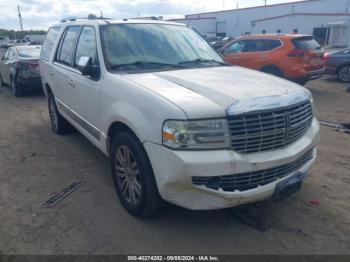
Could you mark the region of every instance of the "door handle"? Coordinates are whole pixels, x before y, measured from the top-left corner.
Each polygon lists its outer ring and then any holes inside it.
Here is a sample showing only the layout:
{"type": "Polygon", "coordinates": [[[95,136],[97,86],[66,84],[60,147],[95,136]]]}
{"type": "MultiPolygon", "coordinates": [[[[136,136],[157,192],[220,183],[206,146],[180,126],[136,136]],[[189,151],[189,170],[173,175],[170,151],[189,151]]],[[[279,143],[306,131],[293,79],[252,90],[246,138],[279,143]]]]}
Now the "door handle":
{"type": "Polygon", "coordinates": [[[50,75],[54,75],[54,73],[53,69],[50,69],[49,72],[50,75]]]}
{"type": "Polygon", "coordinates": [[[68,81],[68,84],[72,87],[74,88],[74,81],[72,79],[68,81]]]}

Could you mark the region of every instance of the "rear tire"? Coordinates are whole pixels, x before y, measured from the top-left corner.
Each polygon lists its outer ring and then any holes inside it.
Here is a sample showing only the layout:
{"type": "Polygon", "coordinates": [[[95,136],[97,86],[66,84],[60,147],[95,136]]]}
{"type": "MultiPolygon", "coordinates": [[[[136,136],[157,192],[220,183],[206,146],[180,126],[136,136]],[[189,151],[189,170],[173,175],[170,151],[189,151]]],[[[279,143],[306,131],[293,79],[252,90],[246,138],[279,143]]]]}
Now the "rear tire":
{"type": "Polygon", "coordinates": [[[11,88],[12,92],[14,95],[14,96],[18,97],[22,97],[24,95],[24,91],[22,86],[21,85],[17,83],[16,78],[17,77],[11,77],[11,88]]]}
{"type": "Polygon", "coordinates": [[[112,142],[111,151],[111,168],[114,185],[122,205],[129,213],[137,217],[148,217],[156,213],[162,204],[162,200],[160,196],[151,165],[146,152],[143,146],[135,136],[127,132],[123,131],[115,136],[112,142]]]}
{"type": "Polygon", "coordinates": [[[341,82],[345,83],[349,83],[350,81],[350,65],[344,65],[340,67],[337,71],[337,79],[341,82]]]}
{"type": "Polygon", "coordinates": [[[283,74],[281,70],[277,68],[273,67],[265,67],[267,68],[263,68],[261,71],[265,73],[273,75],[279,77],[283,77],[283,74]]]}
{"type": "Polygon", "coordinates": [[[72,125],[65,119],[63,117],[58,111],[54,96],[51,94],[49,94],[48,101],[49,114],[50,116],[51,126],[54,133],[58,135],[62,135],[70,133],[74,131],[74,129],[72,125]]]}

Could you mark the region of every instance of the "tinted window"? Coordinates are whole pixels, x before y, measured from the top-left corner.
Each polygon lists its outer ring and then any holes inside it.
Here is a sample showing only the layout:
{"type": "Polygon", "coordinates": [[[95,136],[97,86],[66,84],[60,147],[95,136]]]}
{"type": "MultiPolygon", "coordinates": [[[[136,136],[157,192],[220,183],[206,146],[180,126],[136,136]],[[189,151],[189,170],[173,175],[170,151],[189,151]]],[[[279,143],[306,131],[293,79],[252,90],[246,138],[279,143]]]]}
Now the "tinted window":
{"type": "Polygon", "coordinates": [[[243,49],[245,45],[245,41],[239,41],[234,43],[230,46],[225,49],[225,53],[237,53],[242,52],[243,49]]]}
{"type": "Polygon", "coordinates": [[[278,40],[266,40],[268,48],[268,50],[272,50],[276,48],[281,46],[282,45],[280,41],[278,40]]]}
{"type": "Polygon", "coordinates": [[[244,47],[243,52],[256,52],[260,51],[259,48],[259,43],[262,41],[258,40],[246,40],[245,46],[244,47]]]}
{"type": "Polygon", "coordinates": [[[93,64],[97,65],[98,63],[98,59],[96,41],[95,29],[92,27],[84,27],[81,33],[77,46],[75,61],[75,65],[77,65],[80,58],[83,57],[91,57],[93,61],[93,64]]]}
{"type": "Polygon", "coordinates": [[[57,56],[57,61],[67,65],[71,65],[74,53],[76,43],[81,29],[80,26],[73,26],[68,28],[65,35],[64,36],[64,40],[60,42],[59,50],[57,56]]]}
{"type": "Polygon", "coordinates": [[[300,37],[302,38],[297,38],[293,40],[295,47],[302,49],[310,50],[311,49],[320,49],[321,47],[319,43],[312,37],[300,37]]]}
{"type": "Polygon", "coordinates": [[[41,54],[40,56],[43,58],[48,60],[49,59],[54,45],[58,36],[60,29],[59,27],[53,27],[55,28],[50,28],[47,34],[46,39],[42,47],[41,54]]]}

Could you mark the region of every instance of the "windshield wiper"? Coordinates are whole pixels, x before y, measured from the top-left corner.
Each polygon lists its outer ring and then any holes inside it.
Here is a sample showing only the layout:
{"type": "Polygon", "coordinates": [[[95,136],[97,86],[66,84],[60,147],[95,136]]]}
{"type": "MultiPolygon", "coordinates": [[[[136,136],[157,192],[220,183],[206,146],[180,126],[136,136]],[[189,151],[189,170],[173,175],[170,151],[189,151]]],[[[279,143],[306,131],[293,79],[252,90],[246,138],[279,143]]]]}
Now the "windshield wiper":
{"type": "Polygon", "coordinates": [[[200,64],[211,63],[209,64],[215,63],[221,65],[229,66],[231,64],[229,64],[225,62],[218,61],[214,59],[210,59],[198,58],[198,59],[186,61],[179,62],[178,64],[182,65],[183,64],[200,64]]]}
{"type": "Polygon", "coordinates": [[[139,67],[144,68],[149,66],[164,67],[183,68],[188,68],[179,64],[165,63],[153,61],[141,60],[143,61],[137,61],[132,63],[126,64],[115,65],[111,65],[111,69],[120,69],[132,67],[139,67]]]}

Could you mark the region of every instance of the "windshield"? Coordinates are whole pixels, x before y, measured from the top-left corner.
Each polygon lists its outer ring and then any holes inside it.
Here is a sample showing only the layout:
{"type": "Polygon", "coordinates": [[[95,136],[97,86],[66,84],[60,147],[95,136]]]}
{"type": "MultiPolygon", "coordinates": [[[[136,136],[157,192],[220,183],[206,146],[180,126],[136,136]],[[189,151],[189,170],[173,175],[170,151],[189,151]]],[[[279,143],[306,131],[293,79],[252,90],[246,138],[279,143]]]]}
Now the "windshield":
{"type": "Polygon", "coordinates": [[[122,65],[144,65],[140,68],[145,69],[145,66],[157,67],[157,69],[173,65],[176,69],[175,65],[182,65],[188,63],[194,63],[186,67],[214,66],[214,64],[208,62],[216,62],[215,67],[224,62],[220,56],[211,48],[207,42],[194,31],[187,27],[177,25],[161,24],[115,24],[101,27],[101,36],[107,68],[112,69],[124,69],[122,65]]]}
{"type": "Polygon", "coordinates": [[[25,58],[39,58],[41,50],[41,48],[37,47],[35,48],[17,48],[18,53],[20,57],[25,58]]]}

